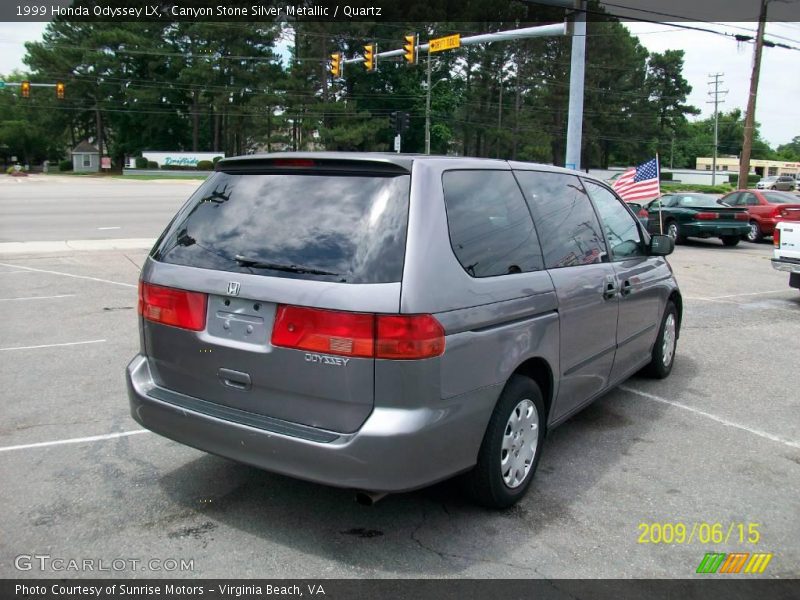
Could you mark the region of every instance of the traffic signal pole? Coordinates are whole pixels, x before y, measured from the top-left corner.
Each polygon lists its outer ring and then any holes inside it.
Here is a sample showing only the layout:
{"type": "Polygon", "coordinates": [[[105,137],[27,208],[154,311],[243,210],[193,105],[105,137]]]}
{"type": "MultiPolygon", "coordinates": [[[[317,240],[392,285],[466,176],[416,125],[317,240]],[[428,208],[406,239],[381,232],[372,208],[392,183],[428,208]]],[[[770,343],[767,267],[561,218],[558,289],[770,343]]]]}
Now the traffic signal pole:
{"type": "Polygon", "coordinates": [[[431,140],[430,123],[431,97],[431,58],[430,45],[428,45],[427,52],[427,75],[426,98],[425,121],[425,154],[430,156],[430,138],[431,140]]]}

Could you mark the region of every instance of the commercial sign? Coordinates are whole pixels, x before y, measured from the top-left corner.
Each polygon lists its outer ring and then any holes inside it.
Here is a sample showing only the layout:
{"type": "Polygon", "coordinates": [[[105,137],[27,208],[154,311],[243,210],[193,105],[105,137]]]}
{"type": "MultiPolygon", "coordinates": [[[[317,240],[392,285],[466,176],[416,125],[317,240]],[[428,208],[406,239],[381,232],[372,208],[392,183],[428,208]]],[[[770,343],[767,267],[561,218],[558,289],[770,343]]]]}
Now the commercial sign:
{"type": "Polygon", "coordinates": [[[170,166],[196,167],[199,161],[209,161],[213,162],[213,158],[226,156],[224,152],[182,152],[178,151],[174,152],[166,151],[143,151],[142,156],[149,161],[158,163],[159,167],[170,166]]]}

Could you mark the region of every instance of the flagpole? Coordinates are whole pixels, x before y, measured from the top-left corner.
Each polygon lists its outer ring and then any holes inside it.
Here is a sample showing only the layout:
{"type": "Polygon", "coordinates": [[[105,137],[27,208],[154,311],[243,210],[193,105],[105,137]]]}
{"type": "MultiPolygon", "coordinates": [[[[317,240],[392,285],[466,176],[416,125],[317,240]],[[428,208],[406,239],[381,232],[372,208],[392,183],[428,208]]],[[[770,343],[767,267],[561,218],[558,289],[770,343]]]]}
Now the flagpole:
{"type": "Polygon", "coordinates": [[[660,198],[661,193],[660,190],[660,161],[658,153],[656,153],[656,170],[658,185],[658,190],[659,212],[659,231],[663,236],[662,204],[660,198]]]}

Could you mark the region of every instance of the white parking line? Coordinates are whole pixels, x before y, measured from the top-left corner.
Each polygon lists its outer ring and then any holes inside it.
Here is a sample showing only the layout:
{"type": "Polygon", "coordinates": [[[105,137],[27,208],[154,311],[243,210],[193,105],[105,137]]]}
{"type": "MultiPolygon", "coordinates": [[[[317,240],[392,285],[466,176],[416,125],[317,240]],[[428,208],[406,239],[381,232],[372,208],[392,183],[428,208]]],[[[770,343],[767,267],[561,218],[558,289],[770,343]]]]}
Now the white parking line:
{"type": "Polygon", "coordinates": [[[99,343],[103,343],[108,340],[102,339],[94,340],[75,342],[40,345],[20,347],[12,347],[0,348],[0,351],[22,350],[35,349],[81,345],[99,343]]]}
{"type": "Polygon", "coordinates": [[[777,442],[796,449],[800,449],[800,442],[791,440],[756,429],[745,426],[690,406],[625,386],[619,386],[620,390],[631,393],[649,400],[680,408],[688,411],[708,418],[723,425],[741,430],[775,442],[777,442]]]}
{"type": "Polygon", "coordinates": [[[97,230],[118,230],[122,228],[119,226],[110,226],[108,227],[98,227],[97,230]]]}
{"type": "Polygon", "coordinates": [[[76,438],[28,444],[0,447],[0,452],[37,448],[69,444],[73,444],[106,440],[113,439],[146,433],[151,433],[147,430],[142,429],[95,436],[80,438],[76,438]]]}
{"type": "Polygon", "coordinates": [[[32,300],[53,299],[70,297],[74,297],[74,294],[63,294],[65,295],[43,296],[24,297],[12,298],[0,298],[0,302],[8,301],[23,300],[32,300]]]}
{"type": "Polygon", "coordinates": [[[778,290],[758,292],[735,294],[709,297],[703,298],[709,300],[717,300],[729,298],[733,298],[743,296],[750,296],[771,294],[787,292],[789,288],[783,288],[785,289],[778,290]]]}
{"type": "Polygon", "coordinates": [[[0,271],[0,275],[10,274],[21,273],[26,273],[30,275],[31,271],[23,270],[14,270],[12,271],[0,271]]]}
{"type": "Polygon", "coordinates": [[[0,263],[0,266],[4,266],[21,269],[29,271],[36,272],[59,275],[80,279],[83,279],[112,284],[127,287],[137,288],[137,285],[113,281],[105,279],[86,276],[83,276],[60,272],[48,270],[39,269],[17,265],[15,265],[4,263],[0,263]]]}

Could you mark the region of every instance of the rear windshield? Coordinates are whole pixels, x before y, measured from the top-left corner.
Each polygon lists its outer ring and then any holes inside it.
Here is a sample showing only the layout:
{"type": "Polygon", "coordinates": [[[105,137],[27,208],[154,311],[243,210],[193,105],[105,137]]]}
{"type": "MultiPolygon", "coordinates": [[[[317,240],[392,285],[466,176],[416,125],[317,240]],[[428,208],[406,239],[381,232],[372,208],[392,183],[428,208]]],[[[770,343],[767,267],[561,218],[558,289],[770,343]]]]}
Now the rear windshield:
{"type": "Polygon", "coordinates": [[[351,283],[376,283],[399,282],[402,276],[408,216],[409,175],[251,174],[232,174],[219,172],[211,176],[193,195],[158,242],[152,254],[153,259],[167,263],[242,273],[251,273],[280,277],[351,283]]]}
{"type": "Polygon", "coordinates": [[[764,192],[763,195],[769,203],[778,204],[800,203],[800,198],[795,197],[791,195],[778,192],[764,192]]]}
{"type": "Polygon", "coordinates": [[[684,207],[706,207],[710,208],[712,207],[719,208],[721,205],[717,202],[717,198],[713,196],[697,195],[678,196],[678,205],[684,207]]]}

